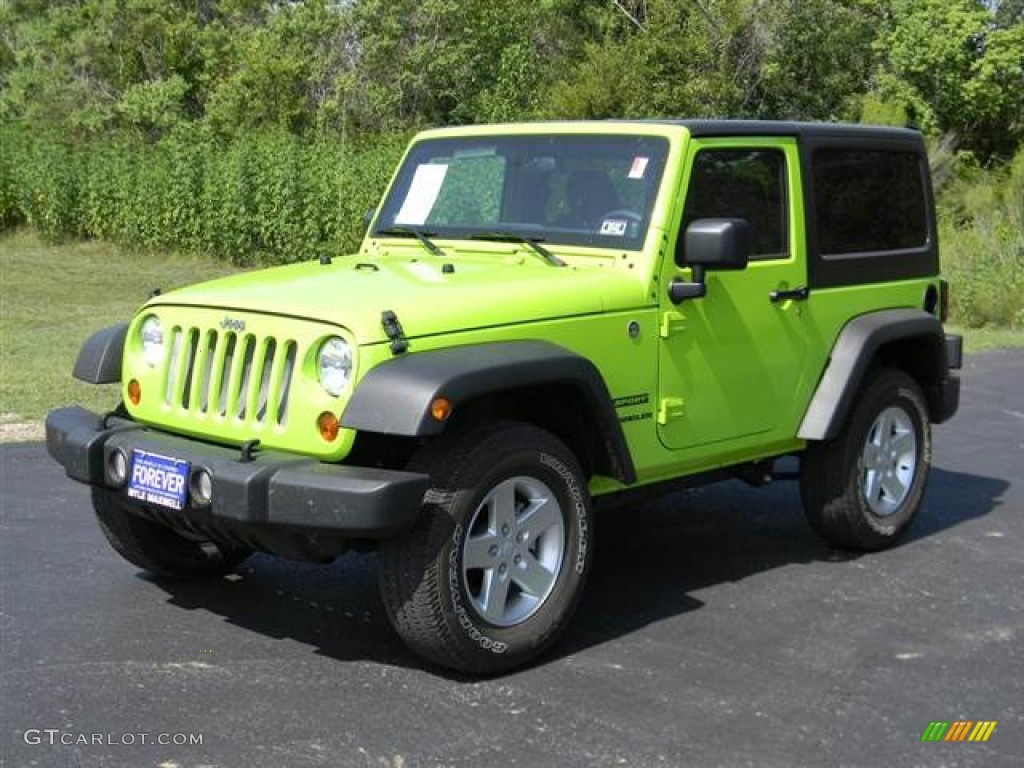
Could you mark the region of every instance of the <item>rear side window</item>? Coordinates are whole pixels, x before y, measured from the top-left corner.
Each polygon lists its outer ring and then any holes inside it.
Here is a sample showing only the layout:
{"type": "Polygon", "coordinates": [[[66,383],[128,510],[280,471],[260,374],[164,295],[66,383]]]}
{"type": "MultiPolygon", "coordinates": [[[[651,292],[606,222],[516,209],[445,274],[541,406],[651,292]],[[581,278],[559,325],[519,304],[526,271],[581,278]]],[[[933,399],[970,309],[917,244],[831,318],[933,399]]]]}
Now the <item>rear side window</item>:
{"type": "Polygon", "coordinates": [[[823,148],[815,151],[813,157],[814,190],[817,213],[819,250],[823,257],[860,253],[917,249],[926,245],[928,235],[922,162],[918,153],[897,151],[823,148]]]}

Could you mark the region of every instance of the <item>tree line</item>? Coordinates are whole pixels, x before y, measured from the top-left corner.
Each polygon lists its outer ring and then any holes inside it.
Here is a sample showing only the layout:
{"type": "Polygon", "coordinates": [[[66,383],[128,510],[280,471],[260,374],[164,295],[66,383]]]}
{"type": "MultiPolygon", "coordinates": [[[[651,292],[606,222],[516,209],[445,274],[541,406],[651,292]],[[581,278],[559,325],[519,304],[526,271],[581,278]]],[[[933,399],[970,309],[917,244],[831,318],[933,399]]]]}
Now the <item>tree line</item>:
{"type": "Polygon", "coordinates": [[[381,132],[431,125],[528,119],[675,116],[706,116],[871,121],[913,124],[932,134],[953,134],[960,148],[986,161],[1011,156],[1024,137],[1024,0],[497,0],[40,0],[10,0],[0,7],[0,119],[53,127],[81,139],[125,129],[153,141],[182,123],[202,121],[224,138],[267,127],[305,136],[318,131],[381,132]]]}

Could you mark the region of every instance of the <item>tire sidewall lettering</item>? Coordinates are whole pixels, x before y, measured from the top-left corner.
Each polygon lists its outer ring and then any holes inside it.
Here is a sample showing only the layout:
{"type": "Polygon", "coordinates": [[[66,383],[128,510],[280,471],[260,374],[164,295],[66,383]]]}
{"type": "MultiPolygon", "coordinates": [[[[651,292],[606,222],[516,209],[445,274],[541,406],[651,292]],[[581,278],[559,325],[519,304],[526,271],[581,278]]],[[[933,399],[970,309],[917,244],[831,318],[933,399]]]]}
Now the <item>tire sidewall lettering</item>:
{"type": "Polygon", "coordinates": [[[583,575],[586,569],[586,565],[589,548],[589,531],[585,500],[574,475],[566,465],[555,457],[545,453],[540,453],[540,462],[557,473],[564,481],[571,499],[575,518],[574,523],[577,527],[578,533],[578,550],[574,569],[577,575],[583,575]]]}
{"type": "Polygon", "coordinates": [[[480,631],[469,614],[464,604],[460,574],[460,556],[464,526],[460,523],[455,526],[451,542],[451,549],[448,560],[448,586],[452,599],[452,607],[459,625],[470,640],[478,645],[484,650],[498,654],[504,653],[509,647],[506,643],[492,639],[480,631]]]}

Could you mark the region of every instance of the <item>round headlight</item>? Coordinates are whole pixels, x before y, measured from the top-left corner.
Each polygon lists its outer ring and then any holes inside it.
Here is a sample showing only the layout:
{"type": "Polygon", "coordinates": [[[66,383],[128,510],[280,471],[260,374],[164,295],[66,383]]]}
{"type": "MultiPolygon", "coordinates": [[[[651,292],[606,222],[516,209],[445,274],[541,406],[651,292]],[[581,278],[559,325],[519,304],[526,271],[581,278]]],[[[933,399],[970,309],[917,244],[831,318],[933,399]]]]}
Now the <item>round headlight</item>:
{"type": "Polygon", "coordinates": [[[343,392],[349,380],[352,370],[352,355],[350,346],[344,339],[333,337],[326,340],[321,347],[318,356],[318,373],[320,384],[328,394],[337,397],[343,392]]]}
{"type": "Polygon", "coordinates": [[[141,335],[143,358],[150,367],[155,367],[163,360],[164,352],[164,342],[162,328],[159,320],[155,315],[151,315],[143,321],[141,328],[141,335]]]}

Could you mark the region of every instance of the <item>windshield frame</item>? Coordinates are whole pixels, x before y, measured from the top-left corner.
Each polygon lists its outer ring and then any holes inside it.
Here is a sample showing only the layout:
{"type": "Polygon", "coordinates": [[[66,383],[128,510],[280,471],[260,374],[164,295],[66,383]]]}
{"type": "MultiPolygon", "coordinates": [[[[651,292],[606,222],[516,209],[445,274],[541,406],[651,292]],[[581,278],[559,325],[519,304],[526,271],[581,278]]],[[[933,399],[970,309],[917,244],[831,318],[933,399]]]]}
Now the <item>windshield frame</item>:
{"type": "Polygon", "coordinates": [[[387,229],[417,227],[437,240],[472,240],[474,236],[499,231],[551,246],[639,251],[644,248],[672,152],[672,141],[661,133],[609,131],[563,132],[466,133],[421,136],[410,145],[377,212],[369,237],[388,238],[387,229]],[[478,157],[499,157],[505,161],[498,201],[498,219],[467,223],[446,223],[431,220],[446,170],[422,219],[399,221],[418,171],[424,166],[446,165],[437,161],[478,157]],[[639,195],[643,205],[631,207],[624,203],[596,216],[597,221],[584,227],[559,225],[548,220],[552,213],[545,208],[543,220],[503,220],[510,194],[518,193],[521,207],[531,190],[514,188],[523,184],[527,161],[541,167],[550,162],[549,177],[540,180],[549,187],[562,185],[561,199],[548,188],[545,193],[564,209],[569,206],[569,175],[586,171],[586,164],[616,163],[613,174],[618,182],[617,193],[625,182],[634,199],[639,195]],[[564,177],[554,175],[561,161],[568,167],[580,162],[585,168],[564,171],[564,177]],[[601,216],[627,210],[633,216],[601,216]],[[507,172],[511,164],[516,173],[507,172]],[[514,157],[518,165],[509,162],[514,157]]]}

